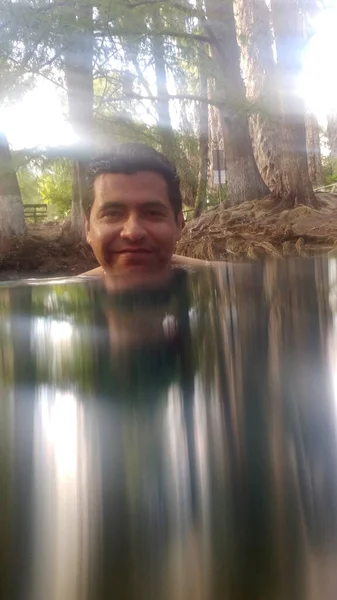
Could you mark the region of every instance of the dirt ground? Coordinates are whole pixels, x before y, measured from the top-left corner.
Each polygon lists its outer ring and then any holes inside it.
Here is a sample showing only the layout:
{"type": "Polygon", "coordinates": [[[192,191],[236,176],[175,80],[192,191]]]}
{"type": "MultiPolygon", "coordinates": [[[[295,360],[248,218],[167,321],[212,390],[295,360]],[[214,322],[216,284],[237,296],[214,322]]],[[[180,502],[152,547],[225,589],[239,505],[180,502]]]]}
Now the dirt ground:
{"type": "MultiPolygon", "coordinates": [[[[318,193],[319,210],[300,206],[292,210],[276,211],[270,199],[245,204],[235,207],[218,207],[206,213],[199,219],[188,222],[177,250],[179,254],[199,258],[232,261],[252,260],[267,256],[279,258],[286,256],[307,256],[325,253],[335,250],[337,256],[337,194],[318,193]]],[[[0,281],[32,277],[46,277],[73,276],[95,267],[97,263],[87,243],[75,243],[66,227],[56,223],[42,223],[28,225],[26,236],[20,241],[14,241],[10,250],[0,258],[0,281]]]]}
{"type": "Polygon", "coordinates": [[[73,276],[95,267],[97,263],[89,246],[85,243],[75,244],[69,233],[60,223],[45,223],[29,224],[27,228],[27,232],[23,240],[14,241],[9,251],[0,258],[0,280],[11,280],[31,277],[40,278],[44,277],[73,276]]]}

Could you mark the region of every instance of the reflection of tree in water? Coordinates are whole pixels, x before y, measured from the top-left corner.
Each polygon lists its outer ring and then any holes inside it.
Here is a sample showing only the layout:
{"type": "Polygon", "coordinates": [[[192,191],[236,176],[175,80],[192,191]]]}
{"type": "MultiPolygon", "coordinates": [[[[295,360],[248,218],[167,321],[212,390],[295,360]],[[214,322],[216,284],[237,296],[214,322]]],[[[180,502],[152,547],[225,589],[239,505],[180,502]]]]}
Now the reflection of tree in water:
{"type": "Polygon", "coordinates": [[[0,597],[8,598],[10,594],[10,580],[12,573],[12,563],[13,559],[12,548],[13,522],[12,504],[13,500],[13,396],[12,389],[14,377],[14,350],[11,336],[10,319],[10,296],[9,289],[0,289],[0,488],[1,492],[0,509],[0,597]]]}
{"type": "Polygon", "coordinates": [[[31,477],[33,461],[32,451],[33,443],[33,416],[34,394],[36,379],[36,373],[34,359],[31,349],[31,322],[30,318],[32,302],[31,289],[28,285],[21,288],[14,287],[10,290],[11,308],[10,318],[11,336],[13,347],[13,365],[14,377],[12,390],[14,401],[14,454],[13,477],[13,509],[15,523],[13,577],[12,585],[17,587],[19,596],[23,596],[29,584],[29,565],[27,558],[31,551],[31,524],[27,516],[31,512],[32,502],[32,481],[31,477]],[[16,573],[20,573],[20,578],[16,578],[16,573]]]}
{"type": "Polygon", "coordinates": [[[279,352],[279,360],[270,366],[275,370],[279,369],[280,392],[279,399],[281,403],[279,416],[283,431],[284,443],[288,445],[283,451],[292,454],[294,474],[308,539],[315,547],[323,547],[331,541],[336,545],[337,523],[337,482],[335,472],[336,434],[331,373],[329,369],[327,350],[329,329],[331,328],[331,316],[328,303],[328,263],[317,259],[316,261],[275,263],[266,269],[266,287],[270,302],[270,330],[275,334],[275,321],[279,320],[278,335],[271,338],[271,352],[279,352]]]}
{"type": "Polygon", "coordinates": [[[34,392],[34,442],[33,447],[34,463],[31,475],[34,483],[33,508],[31,519],[33,532],[31,570],[31,597],[37,600],[42,599],[48,594],[49,599],[64,598],[89,598],[91,593],[90,560],[94,542],[93,525],[95,518],[94,504],[97,500],[94,491],[96,476],[93,467],[93,442],[86,412],[90,406],[93,374],[91,340],[88,334],[91,324],[90,289],[80,282],[76,284],[39,286],[32,291],[32,325],[31,344],[35,351],[36,384],[34,392]]]}
{"type": "MultiPolygon", "coordinates": [[[[13,460],[7,467],[12,489],[11,504],[11,518],[7,517],[7,530],[10,526],[11,537],[7,539],[6,548],[1,558],[1,564],[6,570],[6,579],[1,586],[1,597],[39,598],[32,591],[35,587],[34,574],[39,580],[48,581],[48,575],[54,567],[47,554],[37,552],[37,531],[39,527],[45,542],[52,544],[56,536],[49,536],[50,529],[42,516],[47,514],[50,503],[43,504],[50,490],[46,490],[46,479],[37,468],[36,449],[39,448],[51,473],[53,467],[47,443],[47,453],[43,437],[46,432],[37,430],[37,401],[41,389],[45,389],[45,402],[47,410],[52,409],[57,392],[61,394],[71,385],[78,392],[89,391],[92,374],[90,370],[90,341],[85,335],[85,319],[91,318],[87,300],[83,302],[87,296],[85,285],[71,286],[54,286],[47,284],[41,286],[15,285],[6,290],[8,299],[5,321],[8,331],[6,336],[1,336],[0,354],[5,356],[1,361],[0,372],[5,377],[2,388],[6,393],[6,399],[2,396],[1,410],[11,402],[10,414],[2,424],[7,428],[7,435],[1,438],[4,448],[3,457],[9,458],[11,451],[9,436],[12,427],[13,460]],[[74,339],[68,339],[67,353],[61,343],[65,324],[76,331],[76,324],[80,326],[74,339]],[[43,512],[35,514],[39,502],[43,512]],[[2,593],[5,583],[9,591],[2,593]]],[[[6,516],[6,493],[2,486],[1,514],[6,516]]],[[[63,430],[59,432],[63,440],[69,412],[65,405],[63,430]]],[[[49,578],[48,598],[53,598],[57,590],[49,578]]],[[[64,580],[62,573],[59,582],[62,587],[64,580]]],[[[58,526],[54,518],[55,532],[58,526]]],[[[4,308],[1,303],[0,315],[4,308]]]]}
{"type": "Polygon", "coordinates": [[[267,362],[266,358],[268,339],[267,335],[265,301],[261,284],[262,278],[262,267],[258,265],[221,269],[218,273],[220,292],[214,309],[219,311],[219,358],[218,369],[222,376],[219,394],[223,406],[225,451],[227,456],[227,471],[221,475],[215,472],[211,487],[216,509],[212,516],[212,542],[214,549],[214,571],[222,575],[213,579],[214,597],[247,598],[272,598],[277,591],[276,565],[272,523],[271,519],[272,497],[265,404],[266,394],[267,362]],[[221,507],[220,502],[227,498],[227,506],[221,507]],[[219,479],[223,481],[223,489],[216,483],[219,479]],[[222,507],[222,520],[218,517],[222,507]]]}
{"type": "MultiPolygon", "coordinates": [[[[7,385],[15,375],[16,447],[21,457],[15,466],[15,495],[24,495],[25,501],[15,507],[23,545],[17,557],[18,569],[30,552],[29,503],[38,501],[31,497],[32,451],[39,432],[33,430],[34,403],[42,389],[48,392],[48,402],[69,391],[84,420],[82,457],[76,477],[87,482],[87,492],[81,490],[74,519],[89,532],[77,554],[76,573],[81,574],[74,588],[82,599],[91,584],[97,597],[177,600],[263,599],[308,598],[308,549],[324,559],[327,546],[333,548],[336,538],[335,426],[325,347],[330,320],[324,262],[292,262],[237,266],[178,276],[168,289],[110,295],[97,285],[85,284],[31,288],[13,298],[12,330],[9,342],[7,385]],[[26,329],[20,325],[17,314],[33,314],[26,329]],[[29,359],[27,349],[34,338],[38,345],[29,359]],[[22,382],[31,392],[23,403],[22,382]],[[21,440],[17,423],[28,425],[21,440]],[[94,501],[95,521],[87,511],[94,501]],[[61,338],[70,326],[71,337],[61,338]]],[[[52,465],[42,482],[58,486],[52,465]]],[[[70,489],[65,482],[60,507],[70,489]]],[[[30,573],[23,573],[23,589],[30,573]]],[[[39,492],[42,505],[47,496],[39,492]]]]}
{"type": "MultiPolygon", "coordinates": [[[[218,595],[231,591],[232,597],[273,598],[279,594],[299,598],[304,596],[307,583],[305,540],[322,553],[329,542],[336,543],[336,514],[337,504],[335,466],[336,443],[331,382],[326,353],[329,312],[327,304],[328,290],[324,261],[309,262],[269,263],[263,269],[258,266],[239,266],[218,271],[220,292],[213,308],[219,315],[218,328],[214,340],[221,330],[217,370],[224,375],[217,391],[223,402],[224,427],[222,434],[226,441],[227,469],[227,505],[224,516],[231,524],[219,526],[218,513],[213,512],[213,545],[217,548],[215,562],[222,571],[222,577],[214,580],[218,595]],[[302,522],[306,533],[303,537],[302,522]]],[[[213,497],[219,481],[219,471],[217,480],[212,479],[210,486],[213,497]]],[[[204,359],[214,357],[209,348],[204,359]]],[[[223,488],[219,495],[223,502],[226,495],[223,488]]]]}
{"type": "Polygon", "coordinates": [[[269,308],[269,322],[270,342],[269,346],[271,418],[270,437],[273,461],[273,472],[277,501],[275,508],[278,513],[281,547],[279,560],[285,571],[298,559],[300,548],[306,539],[310,549],[318,554],[327,550],[327,546],[332,543],[336,547],[337,533],[336,437],[331,379],[327,357],[327,343],[331,319],[328,303],[327,261],[318,259],[314,261],[296,261],[271,263],[265,267],[265,287],[269,308]],[[304,539],[298,527],[301,519],[304,526],[304,539]],[[296,528],[297,532],[297,549],[294,543],[296,528]]]}

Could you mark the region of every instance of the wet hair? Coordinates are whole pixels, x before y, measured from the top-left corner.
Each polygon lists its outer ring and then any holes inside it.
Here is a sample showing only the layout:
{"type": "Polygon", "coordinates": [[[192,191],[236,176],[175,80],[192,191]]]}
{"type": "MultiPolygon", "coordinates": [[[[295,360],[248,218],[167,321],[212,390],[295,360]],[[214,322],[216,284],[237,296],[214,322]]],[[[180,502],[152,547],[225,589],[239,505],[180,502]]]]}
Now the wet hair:
{"type": "Polygon", "coordinates": [[[135,174],[141,172],[148,171],[156,173],[162,176],[167,185],[169,199],[176,218],[182,209],[182,199],[180,187],[180,180],[175,167],[164,155],[153,148],[144,144],[138,143],[120,143],[112,148],[110,152],[91,161],[88,166],[86,183],[87,187],[85,197],[83,200],[83,209],[87,218],[90,218],[90,213],[94,200],[94,184],[97,177],[102,174],[135,174]]]}

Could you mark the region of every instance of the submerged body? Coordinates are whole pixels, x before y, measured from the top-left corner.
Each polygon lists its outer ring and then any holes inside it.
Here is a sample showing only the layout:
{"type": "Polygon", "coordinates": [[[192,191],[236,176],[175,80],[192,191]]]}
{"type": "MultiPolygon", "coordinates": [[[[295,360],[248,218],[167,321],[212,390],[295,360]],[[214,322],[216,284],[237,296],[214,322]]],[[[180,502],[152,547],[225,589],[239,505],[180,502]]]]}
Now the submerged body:
{"type": "Polygon", "coordinates": [[[130,275],[110,278],[127,284],[111,293],[109,278],[48,281],[0,286],[0,414],[2,519],[0,530],[0,598],[15,600],[103,600],[114,597],[129,600],[241,600],[267,598],[271,600],[335,600],[337,580],[337,485],[336,368],[337,345],[336,292],[337,273],[336,260],[280,261],[221,269],[215,282],[212,269],[173,269],[167,282],[149,280],[147,287],[129,288],[130,275]]]}

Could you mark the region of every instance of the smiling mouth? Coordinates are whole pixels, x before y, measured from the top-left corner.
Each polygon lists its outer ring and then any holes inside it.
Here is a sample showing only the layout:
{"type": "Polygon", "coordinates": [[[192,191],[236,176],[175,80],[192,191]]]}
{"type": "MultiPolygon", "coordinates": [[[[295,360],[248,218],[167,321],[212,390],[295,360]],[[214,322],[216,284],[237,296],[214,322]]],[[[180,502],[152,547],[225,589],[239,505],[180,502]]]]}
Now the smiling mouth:
{"type": "Polygon", "coordinates": [[[119,254],[150,254],[153,252],[151,251],[146,249],[142,249],[141,248],[137,249],[125,249],[118,252],[116,253],[119,254]]]}

